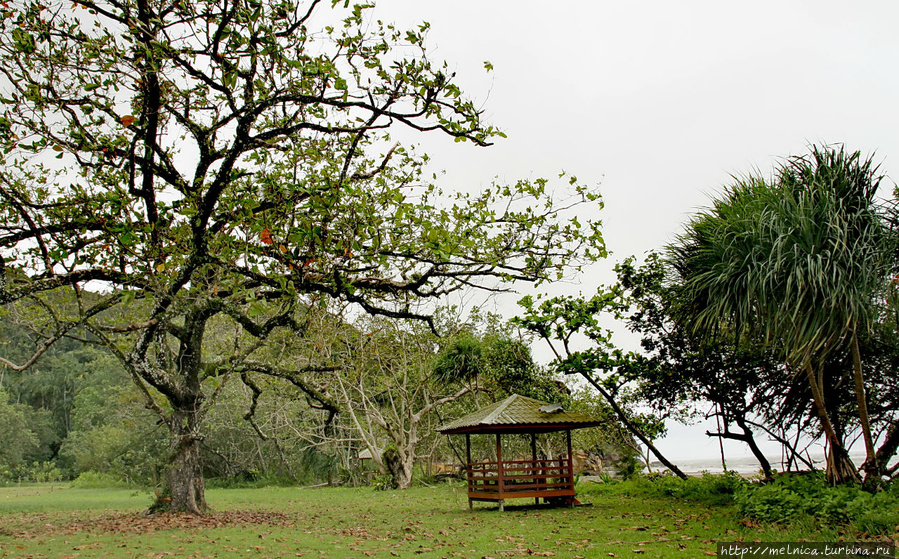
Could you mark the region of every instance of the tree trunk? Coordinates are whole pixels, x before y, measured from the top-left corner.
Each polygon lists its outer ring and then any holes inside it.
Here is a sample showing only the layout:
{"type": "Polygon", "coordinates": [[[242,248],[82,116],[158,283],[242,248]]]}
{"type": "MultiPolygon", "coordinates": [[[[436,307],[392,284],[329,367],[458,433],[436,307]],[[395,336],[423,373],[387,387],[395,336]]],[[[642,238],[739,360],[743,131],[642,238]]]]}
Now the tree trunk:
{"type": "Polygon", "coordinates": [[[595,380],[591,374],[581,371],[580,374],[584,378],[600,393],[609,404],[627,430],[633,435],[637,437],[658,460],[670,471],[682,479],[687,479],[687,475],[682,472],[679,468],[668,460],[652,443],[643,433],[640,429],[629,420],[624,412],[620,407],[614,397],[610,394],[595,380]]]}
{"type": "MultiPolygon", "coordinates": [[[[751,452],[758,462],[764,474],[764,481],[773,481],[773,471],[767,458],[758,446],[754,438],[754,434],[745,417],[742,413],[735,413],[733,417],[734,422],[742,429],[743,434],[730,432],[725,421],[725,428],[722,432],[719,427],[719,432],[713,433],[707,430],[706,435],[712,437],[718,437],[720,442],[724,439],[738,440],[747,444],[751,452]]],[[[723,455],[723,445],[722,447],[722,457],[723,455]]]]}
{"type": "Polygon", "coordinates": [[[883,442],[878,450],[876,455],[880,471],[886,473],[889,460],[894,456],[899,448],[899,421],[893,421],[888,428],[886,436],[883,442]]]}
{"type": "Polygon", "coordinates": [[[384,452],[382,456],[385,466],[391,476],[396,489],[407,489],[411,487],[413,476],[413,467],[414,461],[411,453],[402,453],[392,446],[389,446],[384,452]]]}
{"type": "Polygon", "coordinates": [[[200,447],[201,438],[198,434],[198,413],[194,411],[176,411],[169,422],[171,435],[169,463],[165,478],[165,493],[152,508],[156,510],[164,510],[202,515],[207,511],[207,504],[205,500],[205,488],[200,447]]]}
{"type": "Polygon", "coordinates": [[[866,460],[862,467],[865,472],[865,477],[864,481],[866,485],[879,485],[881,481],[881,471],[877,458],[869,419],[859,345],[856,328],[854,326],[851,337],[853,364],[853,373],[860,425],[862,430],[866,453],[866,460]]]}
{"type": "Polygon", "coordinates": [[[811,359],[806,359],[805,367],[815,407],[829,446],[827,454],[826,477],[829,482],[835,485],[846,483],[857,483],[861,481],[857,471],[834,428],[826,409],[822,390],[812,366],[811,359]]]}
{"type": "Polygon", "coordinates": [[[401,466],[397,480],[397,489],[408,489],[412,486],[413,476],[413,461],[410,456],[401,461],[401,466]]]}

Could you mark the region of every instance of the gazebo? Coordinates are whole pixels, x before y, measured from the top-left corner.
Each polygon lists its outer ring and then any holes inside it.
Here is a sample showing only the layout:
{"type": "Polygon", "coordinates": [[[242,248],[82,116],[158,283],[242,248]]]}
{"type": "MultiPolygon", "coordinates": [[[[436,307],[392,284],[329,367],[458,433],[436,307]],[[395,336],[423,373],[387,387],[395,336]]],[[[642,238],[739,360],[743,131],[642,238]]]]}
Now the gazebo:
{"type": "Polygon", "coordinates": [[[546,502],[559,500],[572,507],[575,502],[574,475],[572,463],[571,430],[600,425],[599,421],[582,414],[567,412],[558,404],[550,404],[515,394],[504,400],[483,408],[469,415],[454,421],[436,430],[443,434],[466,434],[466,471],[467,475],[469,508],[473,506],[473,501],[495,501],[502,512],[506,498],[533,498],[538,505],[541,498],[546,502]],[[565,457],[550,459],[537,459],[536,434],[559,431],[566,432],[567,453],[565,457]],[[502,434],[529,434],[531,443],[531,458],[522,460],[503,460],[502,434]],[[496,461],[472,462],[471,453],[471,434],[496,434],[496,461]]]}

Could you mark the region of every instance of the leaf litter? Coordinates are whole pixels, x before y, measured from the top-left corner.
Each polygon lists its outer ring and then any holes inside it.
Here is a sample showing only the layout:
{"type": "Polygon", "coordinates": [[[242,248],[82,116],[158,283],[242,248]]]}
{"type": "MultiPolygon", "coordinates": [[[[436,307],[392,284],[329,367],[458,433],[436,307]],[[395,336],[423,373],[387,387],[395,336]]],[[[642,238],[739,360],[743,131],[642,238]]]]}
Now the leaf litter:
{"type": "Polygon", "coordinates": [[[13,535],[18,538],[29,539],[40,536],[53,535],[65,535],[81,533],[114,533],[147,534],[165,530],[192,530],[241,526],[270,526],[291,527],[297,524],[296,516],[278,512],[253,510],[230,510],[219,512],[211,512],[201,516],[184,513],[162,513],[149,515],[145,513],[111,514],[95,517],[86,522],[84,518],[57,524],[42,524],[25,531],[16,531],[13,535]]]}

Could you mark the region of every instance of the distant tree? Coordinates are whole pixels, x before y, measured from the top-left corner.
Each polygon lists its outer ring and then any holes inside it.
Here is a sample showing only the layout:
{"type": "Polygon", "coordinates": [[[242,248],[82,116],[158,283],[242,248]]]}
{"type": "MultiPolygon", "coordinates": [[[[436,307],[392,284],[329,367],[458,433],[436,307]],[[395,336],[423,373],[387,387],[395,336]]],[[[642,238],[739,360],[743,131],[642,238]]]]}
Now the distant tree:
{"type": "Polygon", "coordinates": [[[39,437],[29,427],[27,407],[20,404],[9,403],[9,394],[0,388],[0,441],[0,478],[7,477],[15,468],[19,466],[41,447],[39,437]]]}
{"type": "Polygon", "coordinates": [[[529,345],[526,340],[512,338],[508,333],[508,325],[502,330],[496,328],[496,317],[486,317],[483,324],[469,324],[447,340],[433,361],[433,381],[448,386],[470,384],[473,391],[484,394],[492,401],[499,401],[515,393],[549,402],[560,402],[567,393],[567,388],[554,378],[551,372],[534,361],[529,345]]]}
{"type": "Polygon", "coordinates": [[[827,477],[835,483],[860,479],[826,403],[824,387],[827,359],[841,353],[852,357],[850,378],[854,386],[858,418],[867,454],[863,468],[869,481],[878,479],[881,475],[870,424],[859,338],[874,327],[881,299],[895,265],[893,242],[884,211],[876,197],[881,178],[871,160],[841,149],[813,147],[810,155],[791,157],[778,167],[772,181],[753,176],[738,180],[710,209],[693,218],[670,252],[673,264],[681,278],[688,303],[685,315],[697,331],[738,337],[751,330],[775,344],[791,367],[805,374],[819,420],[829,444],[827,477]]]}
{"type": "Polygon", "coordinates": [[[107,474],[133,485],[159,490],[160,475],[165,465],[166,429],[158,423],[156,416],[143,405],[144,401],[128,374],[114,356],[95,349],[90,353],[99,354],[90,364],[92,370],[79,372],[75,385],[70,429],[61,443],[57,462],[65,471],[74,476],[87,472],[107,474]]]}
{"type": "Polygon", "coordinates": [[[463,96],[447,67],[430,62],[423,47],[427,24],[407,31],[373,20],[366,5],[329,9],[318,0],[299,3],[268,0],[158,0],[51,0],[41,3],[13,0],[0,6],[0,154],[0,304],[28,306],[43,341],[36,355],[7,364],[21,370],[53,343],[81,329],[113,350],[170,434],[166,490],[171,508],[201,514],[206,508],[201,449],[203,419],[216,396],[203,381],[240,374],[278,374],[314,398],[321,395],[298,380],[315,362],[264,364],[253,356],[279,328],[303,332],[302,309],[318,296],[347,302],[372,315],[428,320],[412,303],[492,280],[541,282],[604,252],[597,224],[580,224],[560,218],[560,212],[597,197],[575,185],[575,198],[553,202],[542,180],[497,186],[482,194],[448,196],[422,179],[424,161],[388,135],[395,128],[443,133],[455,140],[485,145],[500,132],[483,122],[477,106],[463,96]],[[242,328],[229,347],[206,336],[217,320],[242,328]],[[53,291],[66,305],[49,305],[47,298],[53,291]]]}
{"type": "Polygon", "coordinates": [[[392,484],[399,489],[407,489],[412,485],[414,468],[421,453],[420,448],[425,441],[435,437],[436,417],[434,410],[471,392],[471,386],[444,387],[432,381],[432,366],[438,341],[432,332],[417,325],[394,320],[372,319],[355,324],[344,343],[347,351],[347,361],[334,376],[332,392],[341,405],[341,416],[346,428],[359,442],[358,448],[369,450],[373,461],[380,471],[391,476],[392,484]]]}

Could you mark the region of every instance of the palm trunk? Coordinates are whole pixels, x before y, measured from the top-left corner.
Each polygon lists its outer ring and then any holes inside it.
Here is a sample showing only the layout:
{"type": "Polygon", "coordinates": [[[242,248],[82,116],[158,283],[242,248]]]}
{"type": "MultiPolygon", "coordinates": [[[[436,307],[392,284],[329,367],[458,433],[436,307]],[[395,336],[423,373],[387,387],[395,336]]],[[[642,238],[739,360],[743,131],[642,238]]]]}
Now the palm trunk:
{"type": "Polygon", "coordinates": [[[822,390],[815,373],[810,358],[806,358],[805,367],[816,411],[829,446],[827,456],[826,476],[828,481],[834,485],[853,482],[857,483],[861,481],[857,471],[834,428],[829,415],[826,409],[822,390]]]}
{"type": "Polygon", "coordinates": [[[866,400],[866,396],[857,331],[854,325],[851,340],[853,363],[853,375],[860,423],[866,450],[866,460],[862,467],[865,472],[865,484],[880,483],[881,474],[872,436],[866,400]]]}

